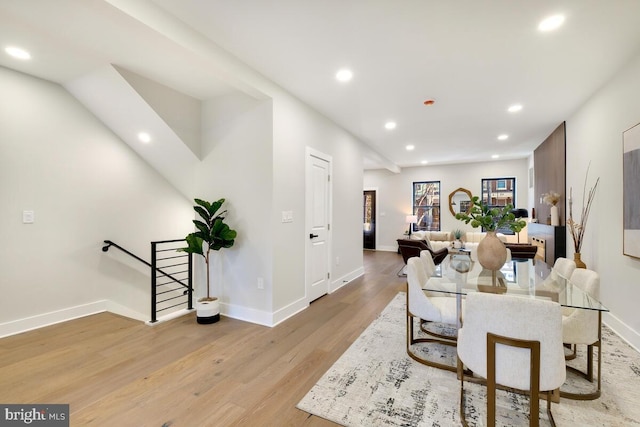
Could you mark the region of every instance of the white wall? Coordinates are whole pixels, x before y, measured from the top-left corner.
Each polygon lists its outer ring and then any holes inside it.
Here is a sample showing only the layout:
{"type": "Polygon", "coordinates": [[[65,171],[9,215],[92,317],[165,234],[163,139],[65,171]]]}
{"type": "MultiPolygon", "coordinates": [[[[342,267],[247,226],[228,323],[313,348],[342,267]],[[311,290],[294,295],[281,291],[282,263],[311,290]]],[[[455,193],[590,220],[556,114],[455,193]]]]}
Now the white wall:
{"type": "Polygon", "coordinates": [[[103,125],[60,86],[0,67],[0,219],[0,327],[0,334],[20,325],[25,318],[40,317],[44,321],[65,318],[65,311],[79,315],[106,307],[96,303],[108,299],[115,303],[111,308],[117,310],[118,305],[126,306],[129,314],[149,319],[149,275],[147,267],[112,249],[107,253],[101,252],[102,240],[111,239],[146,259],[150,258],[150,241],[179,238],[189,232],[192,215],[191,204],[135,153],[103,125]],[[35,210],[35,224],[22,224],[22,210],[35,210]],[[63,312],[48,317],[44,315],[59,310],[63,312]]]}
{"type": "MultiPolygon", "coordinates": [[[[625,67],[607,84],[587,101],[567,122],[567,193],[573,186],[574,216],[580,210],[584,183],[587,166],[591,163],[588,186],[592,186],[596,178],[600,176],[600,183],[588,222],[586,235],[582,248],[582,258],[590,269],[598,271],[601,276],[601,301],[612,311],[604,320],[635,347],[640,349],[640,317],[637,312],[640,299],[640,260],[623,255],[622,239],[623,235],[622,212],[623,201],[622,174],[622,133],[640,121],[640,54],[625,67]]],[[[570,258],[573,253],[573,242],[568,235],[567,244],[567,254],[570,258]]]]}
{"type": "MultiPolygon", "coordinates": [[[[274,229],[270,226],[273,202],[272,109],[271,100],[259,101],[240,93],[234,93],[203,102],[203,159],[198,172],[198,197],[212,201],[225,198],[224,208],[228,210],[226,222],[239,233],[234,246],[215,253],[216,263],[211,271],[212,293],[220,298],[223,313],[239,318],[269,324],[272,310],[272,274],[274,229]],[[257,289],[257,277],[263,277],[265,285],[264,291],[257,289]]],[[[204,295],[204,282],[201,273],[199,295],[204,295]]]]}
{"type": "MultiPolygon", "coordinates": [[[[102,124],[60,86],[2,68],[2,161],[0,189],[8,202],[2,205],[2,287],[12,286],[10,309],[0,311],[0,322],[15,323],[25,318],[61,309],[58,320],[107,309],[142,319],[149,319],[149,274],[146,267],[113,250],[106,254],[100,251],[102,239],[111,239],[147,259],[150,241],[179,238],[192,231],[193,202],[184,198],[128,146],[102,124]],[[21,225],[21,212],[25,209],[36,210],[36,225],[21,225]],[[90,304],[85,310],[73,310],[74,306],[90,304]],[[47,238],[31,250],[36,239],[47,238]],[[42,296],[35,304],[30,299],[35,295],[42,296]],[[32,264],[44,266],[33,273],[32,264]]],[[[305,256],[307,237],[305,230],[305,148],[312,147],[333,157],[332,290],[363,273],[361,239],[362,143],[321,115],[267,81],[257,79],[252,83],[269,94],[260,100],[237,93],[202,102],[202,161],[197,168],[197,197],[213,200],[227,198],[228,222],[239,234],[235,247],[217,252],[212,270],[213,293],[221,298],[223,314],[264,324],[273,325],[307,306],[305,291],[305,256]],[[280,213],[284,210],[294,211],[294,223],[281,224],[280,213]],[[257,278],[264,279],[264,289],[257,289],[257,278]]],[[[201,261],[196,268],[197,295],[203,295],[204,271],[201,261]]]]}
{"type": "Polygon", "coordinates": [[[283,309],[293,303],[305,300],[305,254],[309,232],[305,224],[305,148],[310,147],[332,157],[333,174],[331,184],[333,198],[332,209],[331,275],[333,288],[341,286],[345,280],[350,280],[363,272],[361,223],[362,199],[362,170],[363,146],[358,140],[297,100],[280,92],[274,102],[274,228],[278,237],[274,242],[274,284],[274,309],[283,309]],[[294,223],[281,224],[280,216],[282,210],[293,210],[294,223]]]}
{"type": "MultiPolygon", "coordinates": [[[[450,212],[448,206],[448,195],[460,187],[470,190],[474,196],[481,196],[481,180],[485,178],[516,177],[516,207],[528,207],[528,159],[498,161],[450,165],[439,165],[407,168],[403,168],[401,173],[397,174],[384,170],[369,170],[364,172],[364,188],[377,188],[377,209],[378,215],[376,228],[378,249],[395,251],[397,247],[396,239],[401,238],[408,228],[404,217],[412,213],[412,182],[423,181],[440,181],[441,215],[441,231],[451,231],[457,228],[468,232],[474,228],[456,219],[450,212]]],[[[360,229],[363,221],[360,217],[360,229]]]]}

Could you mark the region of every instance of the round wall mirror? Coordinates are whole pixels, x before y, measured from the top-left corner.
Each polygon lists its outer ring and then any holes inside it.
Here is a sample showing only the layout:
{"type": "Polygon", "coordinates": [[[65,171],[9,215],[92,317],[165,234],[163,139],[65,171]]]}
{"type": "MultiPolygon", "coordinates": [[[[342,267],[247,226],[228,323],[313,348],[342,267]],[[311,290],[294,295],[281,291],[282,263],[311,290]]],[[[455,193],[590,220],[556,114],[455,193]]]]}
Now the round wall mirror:
{"type": "Polygon", "coordinates": [[[472,205],[472,195],[470,191],[466,189],[462,188],[458,188],[452,192],[449,196],[449,208],[452,215],[454,216],[458,213],[470,213],[472,205]]]}

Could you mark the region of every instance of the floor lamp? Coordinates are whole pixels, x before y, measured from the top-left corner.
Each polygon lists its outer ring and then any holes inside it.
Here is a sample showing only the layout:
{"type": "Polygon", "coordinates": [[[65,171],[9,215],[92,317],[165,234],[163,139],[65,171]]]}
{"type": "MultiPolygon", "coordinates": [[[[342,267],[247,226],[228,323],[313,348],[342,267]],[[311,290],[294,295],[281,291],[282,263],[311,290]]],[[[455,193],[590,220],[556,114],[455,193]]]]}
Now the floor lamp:
{"type": "Polygon", "coordinates": [[[409,238],[411,236],[412,228],[413,224],[417,223],[417,215],[407,215],[405,219],[406,223],[410,224],[409,225],[409,229],[408,234],[409,238]]]}

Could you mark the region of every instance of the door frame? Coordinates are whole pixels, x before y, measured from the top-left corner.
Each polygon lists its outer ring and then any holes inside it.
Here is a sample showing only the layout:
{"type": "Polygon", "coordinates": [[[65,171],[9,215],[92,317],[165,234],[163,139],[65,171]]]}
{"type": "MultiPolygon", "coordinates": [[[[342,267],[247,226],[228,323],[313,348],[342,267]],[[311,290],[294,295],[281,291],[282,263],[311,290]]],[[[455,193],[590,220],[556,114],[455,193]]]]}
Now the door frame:
{"type": "Polygon", "coordinates": [[[327,269],[329,276],[327,283],[327,294],[331,292],[331,281],[333,277],[332,264],[332,227],[331,229],[333,210],[333,165],[331,156],[307,146],[305,150],[305,229],[304,227],[305,237],[305,298],[309,304],[309,289],[311,285],[309,281],[309,264],[310,249],[308,236],[312,221],[309,207],[310,201],[310,195],[307,190],[311,180],[311,158],[314,157],[327,162],[328,166],[329,181],[327,195],[328,222],[327,239],[327,269]]]}
{"type": "Polygon", "coordinates": [[[375,209],[374,213],[376,222],[375,244],[376,249],[374,250],[378,250],[379,246],[378,244],[379,238],[378,228],[379,214],[379,205],[378,201],[379,189],[378,187],[364,187],[362,192],[367,191],[371,191],[375,192],[375,196],[376,200],[375,209]]]}

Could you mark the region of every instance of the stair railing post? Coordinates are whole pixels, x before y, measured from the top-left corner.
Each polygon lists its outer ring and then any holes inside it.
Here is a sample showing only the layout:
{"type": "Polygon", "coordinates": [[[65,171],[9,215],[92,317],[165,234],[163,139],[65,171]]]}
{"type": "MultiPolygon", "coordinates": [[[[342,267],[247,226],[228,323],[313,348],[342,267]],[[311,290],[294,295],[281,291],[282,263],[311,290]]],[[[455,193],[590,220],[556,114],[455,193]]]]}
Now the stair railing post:
{"type": "Polygon", "coordinates": [[[192,253],[188,253],[188,308],[189,310],[193,309],[193,255],[192,253]]]}
{"type": "Polygon", "coordinates": [[[157,321],[156,302],[157,304],[156,287],[156,278],[157,280],[156,271],[156,261],[157,263],[156,254],[156,242],[151,242],[151,323],[155,323],[157,321]]]}

